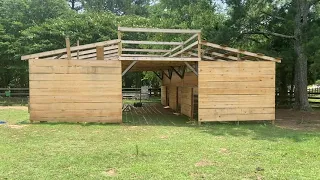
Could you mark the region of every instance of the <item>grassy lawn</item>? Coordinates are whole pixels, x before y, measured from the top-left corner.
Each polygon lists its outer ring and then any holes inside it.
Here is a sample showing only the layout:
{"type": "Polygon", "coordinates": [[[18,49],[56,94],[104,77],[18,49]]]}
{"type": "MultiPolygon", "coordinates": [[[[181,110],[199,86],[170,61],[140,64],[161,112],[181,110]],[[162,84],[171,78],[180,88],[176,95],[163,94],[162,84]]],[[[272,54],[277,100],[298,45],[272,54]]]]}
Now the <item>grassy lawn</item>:
{"type": "MultiPolygon", "coordinates": [[[[178,116],[169,120],[158,117],[153,123],[132,125],[127,123],[120,125],[76,124],[59,123],[27,124],[28,114],[26,110],[0,110],[0,120],[8,120],[8,125],[0,125],[0,179],[102,179],[106,178],[123,179],[319,179],[320,165],[320,131],[302,131],[283,129],[262,123],[242,123],[238,126],[234,124],[205,124],[199,127],[191,123],[186,123],[178,116]],[[175,125],[167,123],[159,123],[155,121],[170,122],[182,122],[175,125]]],[[[142,121],[144,117],[136,116],[131,118],[137,121],[142,121]]]]}

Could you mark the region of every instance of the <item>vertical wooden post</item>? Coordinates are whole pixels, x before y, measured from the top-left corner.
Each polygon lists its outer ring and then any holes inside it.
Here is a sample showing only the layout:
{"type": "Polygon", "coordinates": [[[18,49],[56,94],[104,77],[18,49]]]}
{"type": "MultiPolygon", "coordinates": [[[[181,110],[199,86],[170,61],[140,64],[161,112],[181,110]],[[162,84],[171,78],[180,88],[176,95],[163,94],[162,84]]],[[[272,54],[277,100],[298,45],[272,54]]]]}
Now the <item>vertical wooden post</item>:
{"type": "Polygon", "coordinates": [[[69,61],[71,58],[71,53],[70,44],[70,40],[68,36],[66,39],[66,44],[67,58],[69,61]]]}
{"type": "Polygon", "coordinates": [[[97,46],[96,49],[97,60],[104,60],[104,46],[97,46]]]}
{"type": "Polygon", "coordinates": [[[118,26],[118,38],[119,42],[118,49],[118,55],[121,56],[122,52],[122,45],[121,38],[122,34],[120,30],[119,29],[120,26],[118,26]]]}
{"type": "Polygon", "coordinates": [[[198,58],[201,58],[201,33],[198,33],[198,58]]]}
{"type": "MultiPolygon", "coordinates": [[[[79,50],[77,50],[77,59],[79,59],[79,50]]],[[[77,47],[79,47],[80,43],[79,44],[79,40],[77,40],[77,47]]]]}

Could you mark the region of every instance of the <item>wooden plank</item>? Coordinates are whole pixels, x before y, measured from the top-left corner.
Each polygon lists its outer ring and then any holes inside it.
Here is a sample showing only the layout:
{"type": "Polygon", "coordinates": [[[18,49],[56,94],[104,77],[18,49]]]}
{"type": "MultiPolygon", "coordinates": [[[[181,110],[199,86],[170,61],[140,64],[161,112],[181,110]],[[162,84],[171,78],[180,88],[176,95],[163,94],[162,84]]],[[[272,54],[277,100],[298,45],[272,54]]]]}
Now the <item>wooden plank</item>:
{"type": "Polygon", "coordinates": [[[125,57],[163,57],[161,55],[147,54],[123,54],[120,56],[125,57]]]}
{"type": "Polygon", "coordinates": [[[29,76],[31,81],[37,80],[56,81],[73,81],[71,80],[78,81],[76,80],[87,81],[91,80],[94,81],[108,81],[112,82],[113,81],[117,81],[121,80],[121,76],[116,74],[30,74],[30,76],[29,76]]]}
{"type": "MultiPolygon", "coordinates": [[[[51,51],[43,52],[34,54],[26,55],[21,57],[21,60],[26,60],[30,59],[43,57],[48,56],[64,53],[66,53],[66,49],[64,47],[63,49],[59,49],[51,51]]],[[[106,41],[95,43],[83,45],[72,47],[71,46],[70,51],[74,51],[86,49],[95,48],[97,46],[102,46],[115,44],[119,42],[117,39],[116,40],[112,40],[106,41]]]]}
{"type": "Polygon", "coordinates": [[[97,60],[104,60],[104,46],[97,46],[96,48],[96,52],[97,60]]]}
{"type": "Polygon", "coordinates": [[[40,104],[59,103],[107,103],[117,103],[122,101],[122,96],[121,94],[117,95],[107,96],[102,96],[93,94],[85,96],[78,94],[73,95],[69,96],[62,94],[55,96],[46,96],[34,95],[30,97],[30,104],[40,104]]]}
{"type": "Polygon", "coordinates": [[[227,108],[215,109],[209,108],[211,109],[204,109],[200,108],[199,111],[200,114],[205,114],[206,116],[215,115],[227,115],[236,114],[234,115],[241,114],[271,114],[275,113],[275,108],[273,107],[267,108],[263,108],[254,107],[250,108],[227,108]]]}
{"type": "MultiPolygon", "coordinates": [[[[247,81],[241,82],[242,81],[236,82],[215,82],[217,81],[211,82],[202,83],[201,88],[207,88],[220,89],[224,88],[233,89],[239,89],[256,88],[275,88],[275,85],[274,80],[266,80],[268,81],[264,81],[248,82],[247,81]]],[[[202,82],[201,79],[200,82],[202,82]]]]}
{"type": "Polygon", "coordinates": [[[89,88],[87,89],[80,89],[82,90],[76,89],[67,89],[63,90],[57,89],[59,90],[51,89],[30,89],[29,93],[31,97],[32,96],[57,96],[61,95],[66,96],[85,96],[98,95],[107,97],[108,96],[113,96],[120,95],[121,93],[121,88],[116,88],[110,89],[112,88],[106,89],[89,88]]]}
{"type": "Polygon", "coordinates": [[[157,53],[170,52],[170,50],[160,49],[137,49],[123,48],[122,51],[125,52],[150,52],[157,53]]]}
{"type": "Polygon", "coordinates": [[[95,117],[90,117],[92,116],[86,117],[71,117],[73,116],[67,117],[34,117],[30,116],[30,119],[33,121],[39,121],[56,122],[90,122],[107,123],[121,123],[122,121],[122,114],[121,116],[109,117],[111,116],[95,117]]]}
{"type": "Polygon", "coordinates": [[[242,75],[244,74],[235,75],[237,74],[232,75],[218,74],[213,75],[205,74],[200,74],[199,77],[199,82],[203,83],[212,82],[223,82],[227,81],[232,82],[251,82],[268,81],[273,81],[274,84],[275,79],[274,75],[255,75],[254,73],[250,75],[246,73],[246,74],[242,75]],[[212,76],[211,77],[211,78],[208,77],[212,76]]]}
{"type": "Polygon", "coordinates": [[[133,61],[122,73],[122,77],[123,76],[137,63],[137,61],[133,61]]]}
{"type": "Polygon", "coordinates": [[[169,101],[169,105],[171,109],[176,110],[177,110],[177,104],[178,106],[177,97],[177,87],[175,86],[169,86],[168,91],[169,89],[169,99],[168,97],[169,101]]]}
{"type": "Polygon", "coordinates": [[[161,104],[164,106],[168,105],[167,104],[167,100],[166,102],[167,98],[166,96],[167,94],[167,90],[166,92],[167,88],[166,86],[161,86],[161,104]]]}
{"type": "Polygon", "coordinates": [[[63,66],[59,66],[45,67],[31,66],[29,70],[29,73],[34,74],[117,74],[121,73],[121,68],[119,67],[90,67],[70,66],[71,67],[63,66]]]}
{"type": "MultiPolygon", "coordinates": [[[[76,55],[77,55],[77,59],[79,59],[79,54],[80,56],[79,52],[80,52],[78,49],[76,55]]],[[[80,45],[79,40],[77,40],[77,47],[81,46],[80,45]]],[[[72,57],[72,54],[71,55],[72,57]]]]}
{"type": "Polygon", "coordinates": [[[216,115],[212,116],[210,115],[206,116],[202,115],[199,115],[199,121],[204,122],[222,121],[244,121],[261,120],[275,120],[275,115],[273,114],[244,114],[242,115],[216,115]]]}
{"type": "MultiPolygon", "coordinates": [[[[117,83],[115,82],[109,83],[111,82],[105,81],[76,81],[72,80],[70,81],[30,81],[30,85],[29,83],[30,89],[38,89],[49,88],[47,89],[56,88],[67,88],[72,87],[77,88],[86,87],[90,88],[91,87],[99,87],[103,88],[110,87],[115,87],[116,84],[116,87],[120,86],[120,88],[122,83],[121,81],[117,83]]],[[[29,89],[28,87],[27,89],[29,89]]]]}
{"type": "Polygon", "coordinates": [[[156,33],[186,33],[188,34],[201,33],[201,30],[187,29],[166,29],[150,28],[136,28],[122,27],[118,27],[118,30],[122,32],[144,32],[151,33],[149,32],[156,33]]]}
{"type": "Polygon", "coordinates": [[[198,76],[198,74],[197,70],[192,67],[189,63],[185,62],[186,66],[197,76],[198,76]]]}
{"type": "Polygon", "coordinates": [[[234,68],[224,68],[226,67],[218,68],[212,68],[207,67],[203,68],[200,68],[199,71],[200,74],[209,75],[211,75],[222,74],[226,76],[231,75],[246,75],[250,76],[263,75],[271,75],[275,74],[275,68],[269,67],[271,68],[240,68],[242,67],[234,68]]]}
{"type": "Polygon", "coordinates": [[[124,44],[141,44],[156,45],[180,45],[184,43],[182,42],[167,42],[151,41],[139,41],[125,40],[120,41],[124,44]]]}
{"type": "Polygon", "coordinates": [[[199,99],[200,99],[204,101],[224,102],[226,103],[231,102],[246,102],[254,100],[255,101],[262,101],[266,99],[270,99],[273,101],[275,100],[275,96],[269,95],[259,94],[261,95],[250,95],[252,94],[247,95],[229,94],[225,95],[215,94],[199,94],[199,99]]]}
{"type": "MultiPolygon", "coordinates": [[[[198,41],[195,42],[191,44],[179,51],[169,56],[170,57],[174,57],[181,54],[187,50],[191,49],[192,48],[198,44],[198,41]]],[[[201,59],[201,57],[199,57],[197,58],[201,59]]]]}
{"type": "Polygon", "coordinates": [[[250,88],[234,89],[230,89],[220,88],[222,89],[214,88],[203,88],[202,89],[201,84],[199,84],[199,94],[203,93],[208,94],[221,94],[225,95],[230,94],[239,94],[256,95],[263,94],[270,95],[274,95],[275,91],[275,88],[250,88]]]}
{"type": "Polygon", "coordinates": [[[121,62],[119,61],[101,61],[83,60],[69,60],[53,59],[47,60],[49,59],[38,59],[36,60],[29,60],[29,65],[32,66],[40,66],[38,67],[45,66],[78,66],[85,67],[96,66],[101,67],[99,66],[108,67],[119,67],[121,66],[121,62]]]}
{"type": "MultiPolygon", "coordinates": [[[[78,58],[83,59],[84,59],[88,58],[97,57],[97,54],[96,53],[92,53],[94,54],[83,55],[78,58]]],[[[104,54],[105,55],[114,54],[118,52],[118,50],[116,49],[114,50],[104,51],[103,55],[104,54]]]]}
{"type": "MultiPolygon", "coordinates": [[[[96,52],[96,49],[91,49],[89,50],[81,51],[77,50],[79,51],[79,56],[84,55],[91,54],[96,52]]],[[[111,45],[113,46],[108,46],[104,47],[104,50],[107,51],[111,50],[118,49],[118,45],[111,45]]],[[[78,55],[77,51],[76,53],[71,53],[72,58],[73,57],[77,57],[78,55]]],[[[62,59],[66,58],[66,55],[62,55],[64,56],[61,56],[61,60],[62,59]]],[[[53,59],[53,57],[47,57],[44,59],[53,59]]]]}
{"type": "Polygon", "coordinates": [[[254,53],[247,51],[237,49],[229,47],[222,46],[220,45],[207,42],[202,42],[203,45],[215,48],[224,50],[236,53],[243,54],[245,55],[254,57],[259,58],[265,60],[276,62],[282,62],[280,61],[282,60],[278,59],[271,57],[263,55],[260,55],[256,53],[254,53]]]}
{"type": "Polygon", "coordinates": [[[201,33],[198,33],[198,48],[197,46],[198,54],[198,58],[201,58],[201,51],[202,53],[201,48],[201,33]]]}
{"type": "Polygon", "coordinates": [[[119,57],[119,60],[124,61],[131,61],[135,60],[136,61],[200,61],[200,59],[198,58],[184,58],[168,57],[119,57]]]}
{"type": "Polygon", "coordinates": [[[199,62],[199,68],[201,65],[201,68],[239,68],[270,68],[275,67],[275,62],[265,61],[203,61],[199,62]]]}
{"type": "Polygon", "coordinates": [[[66,38],[66,49],[67,55],[67,59],[71,59],[71,55],[70,44],[70,39],[68,38],[66,38]]]}
{"type": "Polygon", "coordinates": [[[105,112],[120,112],[122,109],[122,105],[119,98],[118,102],[110,102],[106,101],[102,103],[95,103],[89,102],[85,103],[60,103],[40,104],[31,104],[32,110],[37,111],[55,112],[56,111],[66,111],[85,110],[102,110],[105,112]]]}

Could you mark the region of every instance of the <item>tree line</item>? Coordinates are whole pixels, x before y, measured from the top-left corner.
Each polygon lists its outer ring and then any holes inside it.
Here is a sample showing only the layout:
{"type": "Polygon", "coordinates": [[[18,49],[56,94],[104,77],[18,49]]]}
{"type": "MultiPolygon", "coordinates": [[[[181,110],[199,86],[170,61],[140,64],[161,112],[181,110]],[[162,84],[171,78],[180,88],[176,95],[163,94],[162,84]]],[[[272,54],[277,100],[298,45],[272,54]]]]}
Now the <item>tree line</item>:
{"type": "MultiPolygon", "coordinates": [[[[280,93],[280,97],[285,97],[290,87],[295,88],[295,105],[297,109],[307,110],[311,109],[307,97],[307,85],[313,83],[320,78],[320,32],[319,5],[318,0],[220,0],[214,1],[208,0],[69,0],[0,0],[0,87],[28,87],[28,63],[20,60],[21,55],[46,51],[65,47],[65,37],[69,36],[72,45],[78,40],[83,44],[117,38],[117,26],[142,27],[202,29],[202,37],[207,41],[266,54],[270,56],[282,58],[282,63],[277,65],[276,86],[280,93]]],[[[127,87],[149,82],[144,80],[151,80],[154,86],[159,86],[159,82],[152,73],[129,73],[125,78],[127,87]]],[[[159,36],[148,34],[131,33],[124,38],[156,40],[159,36]]],[[[171,41],[173,36],[160,37],[171,41]]],[[[280,103],[287,103],[285,98],[280,103]]]]}

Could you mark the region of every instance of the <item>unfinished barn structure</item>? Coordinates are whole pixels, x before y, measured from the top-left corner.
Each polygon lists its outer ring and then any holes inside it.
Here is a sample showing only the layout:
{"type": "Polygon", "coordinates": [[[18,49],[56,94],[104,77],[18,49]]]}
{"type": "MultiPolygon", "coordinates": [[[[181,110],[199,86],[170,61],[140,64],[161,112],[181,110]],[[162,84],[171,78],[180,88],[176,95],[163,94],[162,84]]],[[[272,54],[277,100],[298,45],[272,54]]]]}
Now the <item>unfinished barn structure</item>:
{"type": "Polygon", "coordinates": [[[118,39],[70,47],[70,41],[66,38],[66,48],[22,56],[21,60],[29,60],[29,85],[30,91],[29,108],[31,121],[96,122],[122,123],[122,76],[130,71],[153,71],[162,80],[161,95],[161,103],[166,106],[200,122],[224,121],[275,120],[275,63],[280,62],[280,59],[208,42],[201,40],[201,30],[177,29],[159,29],[118,27],[118,39]],[[126,39],[126,33],[148,34],[149,40],[126,39]],[[150,41],[150,39],[158,39],[158,37],[166,37],[173,41],[150,41]],[[153,33],[161,36],[149,36],[153,33]]]}

